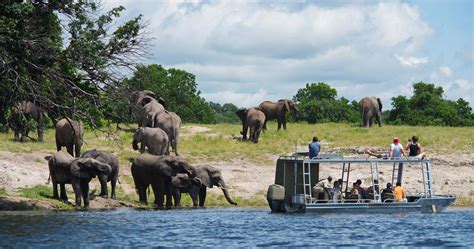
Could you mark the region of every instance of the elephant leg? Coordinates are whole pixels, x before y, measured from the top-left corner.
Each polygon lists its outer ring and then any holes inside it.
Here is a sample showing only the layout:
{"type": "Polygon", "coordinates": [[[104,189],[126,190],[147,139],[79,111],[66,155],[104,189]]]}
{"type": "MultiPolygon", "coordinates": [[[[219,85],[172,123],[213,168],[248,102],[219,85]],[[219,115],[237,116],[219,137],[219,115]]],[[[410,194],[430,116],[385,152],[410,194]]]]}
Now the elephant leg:
{"type": "Polygon", "coordinates": [[[20,141],[20,134],[18,130],[15,130],[14,133],[14,141],[20,141]]]}
{"type": "Polygon", "coordinates": [[[145,185],[140,184],[136,184],[136,187],[138,192],[139,198],[139,202],[143,204],[147,205],[147,198],[146,194],[147,186],[145,185]]]}
{"type": "Polygon", "coordinates": [[[179,188],[173,187],[172,192],[174,202],[174,206],[177,208],[180,207],[181,194],[181,190],[179,188]]]}
{"type": "Polygon", "coordinates": [[[263,129],[262,127],[263,130],[267,130],[267,126],[266,125],[268,120],[266,118],[263,125],[263,129]]]}
{"type": "Polygon", "coordinates": [[[202,187],[199,193],[199,205],[200,207],[204,207],[205,203],[206,196],[207,192],[207,188],[206,187],[202,187]]]}
{"type": "Polygon", "coordinates": [[[80,182],[81,193],[84,200],[84,207],[87,208],[89,207],[89,180],[85,179],[81,179],[80,182]]]}
{"type": "Polygon", "coordinates": [[[53,198],[58,199],[59,199],[58,190],[58,184],[53,178],[52,182],[53,188],[53,198]]]}
{"type": "Polygon", "coordinates": [[[188,191],[193,203],[193,207],[197,207],[198,205],[199,198],[199,194],[201,190],[201,188],[190,188],[189,191],[188,191]]]}
{"type": "Polygon", "coordinates": [[[99,195],[100,196],[104,198],[108,198],[107,180],[107,176],[105,175],[98,175],[98,177],[101,187],[101,191],[99,195]]]}
{"type": "Polygon", "coordinates": [[[279,131],[280,130],[282,125],[282,121],[280,117],[278,117],[277,120],[278,126],[277,131],[279,131]]]}
{"type": "Polygon", "coordinates": [[[67,193],[66,195],[65,183],[60,183],[60,199],[66,201],[68,200],[67,193]]]}
{"type": "Polygon", "coordinates": [[[283,129],[286,130],[287,128],[287,121],[285,116],[282,120],[283,129]]]}
{"type": "Polygon", "coordinates": [[[250,140],[255,143],[255,127],[251,126],[253,127],[250,127],[250,140]]]}
{"type": "Polygon", "coordinates": [[[178,149],[178,141],[179,133],[176,129],[173,140],[174,146],[173,144],[174,148],[175,154],[177,156],[179,156],[178,149]]]}
{"type": "Polygon", "coordinates": [[[381,115],[379,112],[376,117],[377,123],[378,121],[379,127],[383,126],[381,124],[381,115]]]}
{"type": "Polygon", "coordinates": [[[155,196],[155,200],[154,203],[157,207],[161,208],[163,207],[164,199],[164,184],[162,189],[159,185],[163,185],[155,182],[154,181],[151,185],[155,196]]]}
{"type": "Polygon", "coordinates": [[[75,147],[75,157],[80,157],[81,151],[81,145],[76,144],[74,147],[75,147]]]}
{"type": "Polygon", "coordinates": [[[255,136],[255,143],[258,143],[259,138],[261,131],[261,129],[257,129],[255,136]]]}
{"type": "Polygon", "coordinates": [[[116,198],[115,191],[117,179],[117,177],[114,177],[111,181],[111,199],[115,199],[116,198]]]}
{"type": "Polygon", "coordinates": [[[74,180],[72,183],[73,190],[75,194],[75,204],[76,208],[80,208],[81,206],[81,189],[80,185],[78,181],[74,180]]]}
{"type": "Polygon", "coordinates": [[[166,202],[166,208],[171,208],[172,204],[172,190],[171,179],[170,176],[168,180],[167,178],[165,181],[165,186],[166,202]]]}
{"type": "Polygon", "coordinates": [[[66,145],[67,151],[70,155],[74,157],[73,150],[73,146],[71,143],[70,145],[66,145]]]}
{"type": "Polygon", "coordinates": [[[249,128],[247,124],[245,124],[244,123],[242,133],[244,142],[246,139],[247,141],[247,136],[248,128],[249,128]]]}

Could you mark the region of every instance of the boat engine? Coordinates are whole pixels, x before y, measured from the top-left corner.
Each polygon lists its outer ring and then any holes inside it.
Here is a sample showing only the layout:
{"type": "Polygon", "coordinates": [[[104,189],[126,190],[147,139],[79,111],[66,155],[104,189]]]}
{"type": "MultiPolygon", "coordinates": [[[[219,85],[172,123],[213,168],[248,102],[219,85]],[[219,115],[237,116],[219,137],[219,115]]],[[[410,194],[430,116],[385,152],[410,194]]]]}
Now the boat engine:
{"type": "Polygon", "coordinates": [[[285,196],[285,187],[277,184],[274,184],[269,186],[267,193],[267,200],[272,211],[273,212],[285,212],[284,202],[285,196]]]}

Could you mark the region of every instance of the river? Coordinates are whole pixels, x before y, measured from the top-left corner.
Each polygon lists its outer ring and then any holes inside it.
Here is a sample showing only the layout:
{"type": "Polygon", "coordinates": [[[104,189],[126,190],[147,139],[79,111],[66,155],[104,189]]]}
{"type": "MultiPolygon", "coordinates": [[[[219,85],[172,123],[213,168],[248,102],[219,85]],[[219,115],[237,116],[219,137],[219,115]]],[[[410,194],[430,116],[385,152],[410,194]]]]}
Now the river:
{"type": "Polygon", "coordinates": [[[264,247],[271,246],[282,247],[349,246],[401,246],[405,247],[424,246],[447,246],[474,247],[474,209],[450,208],[443,213],[431,214],[401,214],[397,215],[377,214],[365,215],[271,214],[267,208],[205,208],[207,209],[153,210],[140,211],[127,209],[121,209],[110,211],[92,211],[58,212],[46,211],[0,212],[0,247],[88,247],[92,246],[101,247],[119,246],[128,247],[167,247],[171,246],[186,247],[264,247]]]}

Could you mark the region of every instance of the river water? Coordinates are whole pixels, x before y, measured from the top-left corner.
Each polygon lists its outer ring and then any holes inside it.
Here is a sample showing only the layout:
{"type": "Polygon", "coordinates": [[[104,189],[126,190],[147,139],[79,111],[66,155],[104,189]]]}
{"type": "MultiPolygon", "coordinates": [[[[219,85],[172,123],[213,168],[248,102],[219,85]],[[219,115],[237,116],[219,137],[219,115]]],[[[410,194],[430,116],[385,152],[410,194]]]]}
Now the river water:
{"type": "Polygon", "coordinates": [[[397,215],[377,214],[365,215],[271,214],[267,208],[206,208],[208,209],[154,210],[141,211],[126,209],[109,211],[45,212],[0,212],[0,247],[88,247],[92,246],[101,247],[119,246],[130,247],[142,246],[147,247],[171,246],[188,247],[261,247],[274,246],[278,247],[351,246],[400,246],[404,247],[425,246],[447,246],[474,247],[474,209],[461,209],[451,208],[442,213],[432,214],[401,214],[397,215]]]}

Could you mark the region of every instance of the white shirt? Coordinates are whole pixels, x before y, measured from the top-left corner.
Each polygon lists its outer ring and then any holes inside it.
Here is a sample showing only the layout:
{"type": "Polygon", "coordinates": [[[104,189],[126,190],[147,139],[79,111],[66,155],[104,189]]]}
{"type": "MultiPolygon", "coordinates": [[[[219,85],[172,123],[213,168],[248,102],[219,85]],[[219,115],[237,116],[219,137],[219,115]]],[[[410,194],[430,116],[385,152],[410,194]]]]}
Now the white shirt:
{"type": "Polygon", "coordinates": [[[402,153],[403,147],[400,143],[396,144],[396,145],[392,143],[391,146],[392,156],[393,157],[397,158],[402,156],[402,153]]]}

